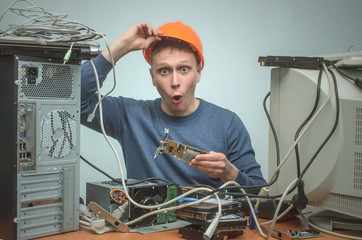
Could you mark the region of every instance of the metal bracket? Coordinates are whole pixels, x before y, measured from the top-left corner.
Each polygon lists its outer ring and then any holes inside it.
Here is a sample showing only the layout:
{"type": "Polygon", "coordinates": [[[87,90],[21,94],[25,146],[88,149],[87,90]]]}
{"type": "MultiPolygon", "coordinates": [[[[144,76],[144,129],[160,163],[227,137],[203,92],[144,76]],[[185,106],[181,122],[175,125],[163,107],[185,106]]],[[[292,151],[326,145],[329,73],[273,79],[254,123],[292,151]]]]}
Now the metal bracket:
{"type": "Polygon", "coordinates": [[[88,206],[88,208],[98,215],[103,218],[114,227],[116,231],[125,233],[129,232],[129,230],[128,226],[123,223],[108,212],[96,203],[94,202],[90,202],[88,206]]]}

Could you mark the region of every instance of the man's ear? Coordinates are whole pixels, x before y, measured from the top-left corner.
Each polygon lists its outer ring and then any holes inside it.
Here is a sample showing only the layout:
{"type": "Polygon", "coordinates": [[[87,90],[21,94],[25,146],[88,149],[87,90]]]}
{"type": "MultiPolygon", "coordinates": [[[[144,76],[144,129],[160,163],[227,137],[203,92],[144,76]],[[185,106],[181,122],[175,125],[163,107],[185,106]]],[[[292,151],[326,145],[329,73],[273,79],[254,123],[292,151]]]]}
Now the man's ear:
{"type": "Polygon", "coordinates": [[[197,72],[198,76],[197,82],[199,82],[201,79],[201,73],[202,69],[201,66],[201,62],[198,66],[197,72]]]}
{"type": "Polygon", "coordinates": [[[152,68],[149,69],[149,71],[152,79],[152,83],[155,87],[156,86],[155,82],[152,68]]]}

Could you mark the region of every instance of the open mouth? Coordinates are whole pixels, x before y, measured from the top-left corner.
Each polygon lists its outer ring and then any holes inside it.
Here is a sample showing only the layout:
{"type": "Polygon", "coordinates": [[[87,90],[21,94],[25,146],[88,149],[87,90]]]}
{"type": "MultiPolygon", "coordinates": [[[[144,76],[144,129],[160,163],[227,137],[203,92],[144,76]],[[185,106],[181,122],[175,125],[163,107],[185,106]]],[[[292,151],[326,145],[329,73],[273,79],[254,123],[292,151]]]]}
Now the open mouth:
{"type": "Polygon", "coordinates": [[[176,96],[172,96],[172,98],[173,102],[178,103],[181,101],[182,97],[181,95],[174,95],[176,96]]]}
{"type": "Polygon", "coordinates": [[[181,96],[173,96],[173,99],[177,101],[181,99],[181,96]]]}

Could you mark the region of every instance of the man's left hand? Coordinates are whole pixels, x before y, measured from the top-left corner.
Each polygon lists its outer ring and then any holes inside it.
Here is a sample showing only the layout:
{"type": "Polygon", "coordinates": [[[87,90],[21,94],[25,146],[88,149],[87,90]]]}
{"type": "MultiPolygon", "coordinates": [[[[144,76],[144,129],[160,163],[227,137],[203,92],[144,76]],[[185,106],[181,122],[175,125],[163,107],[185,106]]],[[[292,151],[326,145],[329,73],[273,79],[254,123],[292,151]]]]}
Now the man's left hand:
{"type": "Polygon", "coordinates": [[[197,155],[188,165],[205,173],[212,178],[220,178],[222,182],[232,181],[236,180],[238,174],[238,170],[227,158],[224,153],[219,153],[211,151],[210,153],[197,155]]]}

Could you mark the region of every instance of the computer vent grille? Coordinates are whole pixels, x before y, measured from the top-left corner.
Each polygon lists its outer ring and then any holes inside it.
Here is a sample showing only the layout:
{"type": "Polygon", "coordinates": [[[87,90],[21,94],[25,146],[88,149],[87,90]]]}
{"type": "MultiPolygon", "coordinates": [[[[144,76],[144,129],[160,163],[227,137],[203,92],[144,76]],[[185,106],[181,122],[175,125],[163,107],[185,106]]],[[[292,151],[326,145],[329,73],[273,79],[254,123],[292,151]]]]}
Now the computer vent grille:
{"type": "Polygon", "coordinates": [[[362,108],[356,108],[356,119],[355,136],[355,144],[358,146],[362,146],[362,108]]]}
{"type": "Polygon", "coordinates": [[[362,152],[355,152],[354,169],[354,183],[353,185],[355,190],[361,190],[362,192],[362,152]]]}
{"type": "MultiPolygon", "coordinates": [[[[24,97],[33,98],[41,98],[64,99],[72,99],[73,95],[73,89],[74,75],[71,67],[66,65],[46,64],[41,64],[41,69],[39,69],[39,75],[35,83],[30,84],[27,80],[26,74],[23,74],[23,77],[21,79],[21,93],[24,97]]],[[[22,65],[22,72],[25,72],[27,65],[22,65]]]]}
{"type": "Polygon", "coordinates": [[[42,121],[41,126],[41,146],[44,152],[51,157],[56,158],[64,158],[76,149],[77,143],[77,121],[75,116],[64,110],[55,110],[47,114],[49,115],[42,121]]]}
{"type": "Polygon", "coordinates": [[[362,198],[345,195],[342,194],[330,193],[326,198],[319,202],[314,202],[310,204],[316,206],[320,207],[334,211],[352,216],[358,217],[362,216],[362,198]]]}

